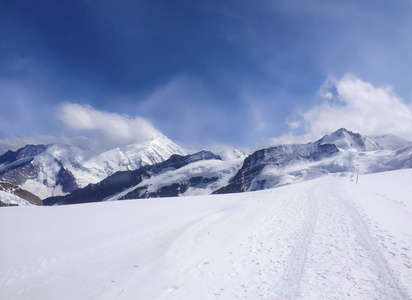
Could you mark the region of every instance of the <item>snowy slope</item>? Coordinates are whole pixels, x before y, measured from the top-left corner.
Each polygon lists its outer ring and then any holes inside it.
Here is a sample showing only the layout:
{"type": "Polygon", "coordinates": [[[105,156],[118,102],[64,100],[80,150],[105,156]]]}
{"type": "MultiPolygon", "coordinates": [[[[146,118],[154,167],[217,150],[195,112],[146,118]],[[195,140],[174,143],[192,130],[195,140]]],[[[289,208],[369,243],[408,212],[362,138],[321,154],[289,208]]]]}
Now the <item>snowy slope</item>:
{"type": "Polygon", "coordinates": [[[54,193],[58,194],[62,194],[70,192],[77,188],[75,180],[69,171],[67,170],[59,159],[52,154],[60,151],[58,145],[39,145],[37,146],[29,145],[16,151],[9,151],[0,156],[0,180],[6,182],[16,185],[35,194],[40,197],[43,198],[54,193]]]}
{"type": "Polygon", "coordinates": [[[395,135],[387,134],[388,135],[372,136],[367,137],[374,143],[375,143],[380,150],[395,150],[406,147],[412,145],[412,142],[407,141],[395,135]]]}
{"type": "Polygon", "coordinates": [[[150,198],[164,196],[159,192],[176,185],[181,190],[180,196],[208,195],[217,190],[227,185],[229,180],[233,177],[243,163],[243,159],[239,159],[226,161],[218,160],[202,160],[194,162],[177,169],[170,169],[148,178],[144,178],[140,183],[129,188],[120,193],[105,199],[108,201],[118,200],[126,197],[130,193],[136,189],[140,190],[139,197],[144,198],[150,195],[150,198]],[[183,186],[187,183],[196,180],[201,182],[196,182],[186,190],[183,186]]]}
{"type": "Polygon", "coordinates": [[[228,193],[261,190],[314,179],[327,176],[331,174],[338,174],[342,176],[351,175],[359,170],[362,174],[388,171],[407,168],[412,168],[412,144],[398,137],[390,135],[375,137],[368,137],[344,129],[340,129],[313,143],[290,145],[284,145],[258,150],[245,159],[244,163],[235,176],[230,180],[227,186],[215,191],[215,193],[228,193]]]}
{"type": "Polygon", "coordinates": [[[79,187],[83,187],[90,183],[96,183],[102,180],[118,171],[135,170],[143,166],[151,165],[165,161],[173,154],[186,155],[186,151],[165,136],[160,134],[151,137],[153,138],[148,142],[140,144],[138,143],[126,146],[127,147],[113,149],[102,153],[87,160],[82,163],[82,169],[77,169],[72,171],[79,183],[79,187]]]}
{"type": "Polygon", "coordinates": [[[0,182],[0,206],[5,205],[3,206],[14,205],[43,205],[42,200],[33,194],[14,185],[9,183],[0,182]]]}
{"type": "Polygon", "coordinates": [[[133,200],[66,206],[5,208],[0,210],[0,226],[2,230],[2,242],[0,246],[0,299],[296,299],[412,299],[412,202],[410,181],[412,170],[405,170],[360,176],[358,186],[348,177],[328,177],[265,191],[223,195],[133,200]]]}
{"type": "Polygon", "coordinates": [[[146,198],[151,198],[171,196],[178,196],[184,193],[190,188],[203,189],[207,192],[211,186],[218,185],[222,185],[227,183],[229,176],[236,171],[231,164],[223,162],[220,157],[208,151],[202,151],[189,155],[183,156],[175,154],[165,161],[157,164],[144,166],[136,170],[126,171],[119,171],[96,184],[90,184],[84,188],[79,189],[66,196],[52,197],[43,200],[44,205],[67,204],[73,204],[89,202],[96,202],[121,199],[146,198]],[[221,165],[210,164],[208,160],[216,160],[221,161],[221,165]],[[161,178],[165,179],[162,183],[156,178],[161,178]],[[210,174],[214,174],[214,177],[206,177],[210,174]],[[160,190],[152,190],[157,186],[160,190]],[[145,185],[140,185],[143,181],[145,185]]]}
{"type": "Polygon", "coordinates": [[[0,206],[4,206],[15,205],[21,206],[32,205],[30,202],[18,196],[7,191],[0,190],[0,206]]]}
{"type": "MultiPolygon", "coordinates": [[[[342,128],[334,132],[329,135],[324,136],[319,142],[321,144],[334,144],[339,148],[343,150],[362,151],[366,151],[367,149],[364,140],[360,134],[349,131],[343,128],[342,128]]],[[[373,145],[371,145],[370,150],[379,150],[373,143],[368,143],[373,145]]]]}
{"type": "Polygon", "coordinates": [[[375,136],[367,136],[352,132],[344,128],[342,128],[330,134],[323,137],[320,141],[321,144],[328,143],[334,144],[338,147],[343,150],[350,150],[360,152],[382,150],[396,150],[407,146],[411,146],[412,142],[407,141],[395,135],[390,134],[375,136]]]}
{"type": "Polygon", "coordinates": [[[80,149],[66,145],[58,144],[52,144],[47,147],[46,151],[36,155],[30,163],[35,172],[29,175],[28,177],[20,186],[43,199],[51,195],[64,195],[69,193],[78,188],[78,185],[76,179],[71,171],[72,170],[80,167],[80,162],[82,158],[82,152],[80,149]]]}
{"type": "Polygon", "coordinates": [[[120,170],[134,170],[143,166],[158,163],[167,159],[173,154],[186,154],[179,146],[163,135],[156,135],[148,142],[141,144],[135,144],[107,151],[89,158],[90,154],[76,147],[62,144],[39,145],[35,146],[29,145],[14,152],[10,151],[0,156],[0,180],[15,184],[35,194],[43,199],[52,196],[66,195],[79,187],[83,187],[91,183],[96,183],[104,179],[108,176],[120,170]]]}

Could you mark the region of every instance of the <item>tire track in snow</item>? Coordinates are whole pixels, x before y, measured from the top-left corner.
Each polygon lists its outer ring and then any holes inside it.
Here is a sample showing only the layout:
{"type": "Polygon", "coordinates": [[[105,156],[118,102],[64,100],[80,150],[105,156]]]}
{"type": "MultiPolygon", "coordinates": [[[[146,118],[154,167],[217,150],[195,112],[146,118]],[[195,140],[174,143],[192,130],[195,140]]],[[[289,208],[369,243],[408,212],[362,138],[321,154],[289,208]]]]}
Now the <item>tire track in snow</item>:
{"type": "Polygon", "coordinates": [[[387,261],[380,251],[378,246],[371,235],[362,217],[359,213],[355,206],[343,197],[338,195],[337,199],[341,202],[352,222],[355,232],[359,239],[359,243],[365,250],[370,255],[370,259],[375,266],[375,271],[379,279],[380,283],[379,285],[381,289],[381,299],[410,299],[403,287],[401,287],[397,279],[394,275],[387,261]]]}
{"type": "Polygon", "coordinates": [[[296,243],[289,259],[289,265],[285,275],[281,281],[278,299],[295,299],[300,293],[300,285],[306,260],[307,260],[307,254],[312,238],[317,220],[318,212],[318,201],[307,193],[306,208],[307,209],[305,221],[303,225],[296,243]]]}

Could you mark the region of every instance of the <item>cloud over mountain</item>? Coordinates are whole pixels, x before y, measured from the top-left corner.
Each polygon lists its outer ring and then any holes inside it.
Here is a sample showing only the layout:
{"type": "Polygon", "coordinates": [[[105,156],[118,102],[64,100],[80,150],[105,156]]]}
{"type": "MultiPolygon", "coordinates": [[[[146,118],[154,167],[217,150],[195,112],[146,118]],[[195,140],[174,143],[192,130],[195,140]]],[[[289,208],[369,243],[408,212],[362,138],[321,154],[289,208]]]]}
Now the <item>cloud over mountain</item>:
{"type": "Polygon", "coordinates": [[[391,86],[377,87],[354,76],[347,75],[342,78],[337,80],[327,80],[321,88],[319,92],[323,99],[321,103],[301,114],[303,128],[315,138],[326,134],[336,128],[345,127],[355,131],[362,132],[368,135],[391,133],[398,135],[406,139],[412,140],[412,133],[410,129],[412,126],[412,106],[407,104],[403,99],[396,94],[391,86]]]}
{"type": "Polygon", "coordinates": [[[106,146],[110,145],[119,146],[139,142],[143,142],[151,138],[155,134],[159,133],[152,123],[146,119],[138,116],[132,117],[122,114],[113,113],[97,110],[90,106],[73,103],[64,103],[60,108],[59,118],[69,129],[86,133],[91,134],[97,138],[103,139],[106,146]]]}

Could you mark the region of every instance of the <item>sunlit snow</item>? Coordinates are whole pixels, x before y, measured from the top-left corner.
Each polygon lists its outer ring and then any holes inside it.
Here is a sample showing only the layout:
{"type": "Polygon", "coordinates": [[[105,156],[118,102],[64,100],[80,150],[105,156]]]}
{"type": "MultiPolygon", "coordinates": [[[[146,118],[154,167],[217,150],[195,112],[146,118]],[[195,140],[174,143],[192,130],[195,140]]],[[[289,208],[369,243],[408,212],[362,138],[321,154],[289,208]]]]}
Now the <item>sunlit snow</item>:
{"type": "Polygon", "coordinates": [[[349,177],[328,177],[273,189],[247,193],[207,196],[147,199],[49,207],[11,207],[0,209],[0,225],[2,229],[0,252],[0,299],[285,299],[410,299],[412,295],[412,202],[410,181],[412,169],[360,176],[358,185],[349,177]]]}

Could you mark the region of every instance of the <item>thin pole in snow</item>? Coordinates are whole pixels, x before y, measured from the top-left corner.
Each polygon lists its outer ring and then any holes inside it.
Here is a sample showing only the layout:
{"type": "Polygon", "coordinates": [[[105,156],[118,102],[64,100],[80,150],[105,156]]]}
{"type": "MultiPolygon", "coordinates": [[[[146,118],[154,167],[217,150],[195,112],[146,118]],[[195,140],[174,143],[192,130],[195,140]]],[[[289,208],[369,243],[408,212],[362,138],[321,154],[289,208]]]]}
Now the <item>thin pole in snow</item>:
{"type": "Polygon", "coordinates": [[[356,184],[358,184],[359,170],[359,168],[357,171],[356,184]]]}

